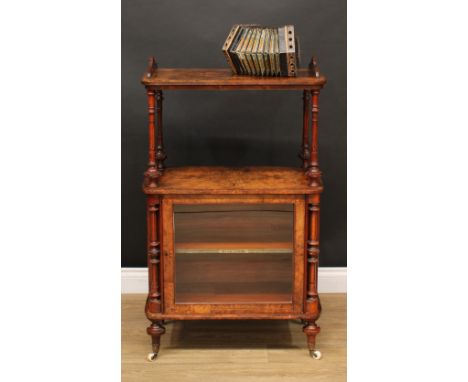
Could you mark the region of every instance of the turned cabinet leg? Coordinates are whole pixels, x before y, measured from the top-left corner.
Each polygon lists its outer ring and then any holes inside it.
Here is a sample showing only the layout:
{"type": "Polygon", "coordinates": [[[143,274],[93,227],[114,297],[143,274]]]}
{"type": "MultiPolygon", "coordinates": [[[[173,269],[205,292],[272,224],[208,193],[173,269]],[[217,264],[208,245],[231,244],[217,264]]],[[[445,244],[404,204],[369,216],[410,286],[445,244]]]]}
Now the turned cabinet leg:
{"type": "Polygon", "coordinates": [[[159,321],[153,321],[151,325],[147,328],[147,332],[150,336],[151,334],[152,342],[152,353],[148,354],[147,358],[149,361],[153,361],[157,356],[159,352],[160,346],[160,337],[165,333],[165,329],[161,322],[159,321]]]}
{"type": "Polygon", "coordinates": [[[320,351],[316,349],[316,337],[319,333],[320,331],[320,327],[315,324],[315,322],[306,322],[306,323],[303,328],[303,332],[306,334],[307,338],[307,342],[310,355],[315,359],[321,359],[322,355],[320,351]]]}

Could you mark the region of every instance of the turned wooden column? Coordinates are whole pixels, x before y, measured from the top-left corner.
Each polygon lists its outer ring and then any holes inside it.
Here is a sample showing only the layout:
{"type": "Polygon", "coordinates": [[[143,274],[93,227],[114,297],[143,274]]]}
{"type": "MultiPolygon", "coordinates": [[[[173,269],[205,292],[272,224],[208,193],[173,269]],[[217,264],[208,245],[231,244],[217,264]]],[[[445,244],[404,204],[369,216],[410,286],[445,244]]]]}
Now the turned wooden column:
{"type": "Polygon", "coordinates": [[[303,162],[303,169],[307,170],[309,166],[310,154],[309,138],[310,120],[310,109],[311,105],[310,102],[311,98],[311,94],[309,90],[304,90],[303,95],[303,126],[302,149],[299,155],[303,162]]]}
{"type": "MultiPolygon", "coordinates": [[[[147,253],[148,265],[149,293],[145,310],[147,314],[162,313],[161,288],[161,269],[160,265],[161,253],[161,244],[159,235],[160,201],[158,197],[148,196],[147,199],[147,237],[148,255],[147,253]]],[[[164,334],[165,330],[161,322],[152,320],[152,324],[147,329],[147,333],[152,336],[153,353],[157,354],[159,350],[160,340],[160,336],[164,334]]]]}
{"type": "Polygon", "coordinates": [[[147,170],[145,173],[145,186],[156,187],[158,178],[160,175],[157,168],[156,147],[156,143],[157,129],[155,121],[155,91],[151,89],[147,89],[148,109],[148,145],[148,161],[147,170]]]}
{"type": "Polygon", "coordinates": [[[159,218],[160,202],[158,197],[152,196],[147,196],[147,240],[148,252],[147,256],[148,266],[149,285],[148,308],[151,313],[161,313],[161,308],[160,267],[161,244],[159,238],[159,218]]]}
{"type": "Polygon", "coordinates": [[[156,105],[157,127],[157,143],[156,152],[157,170],[161,176],[165,167],[164,162],[167,156],[164,150],[163,133],[162,115],[163,103],[163,92],[160,90],[156,90],[156,105]]]}
{"type": "Polygon", "coordinates": [[[320,328],[316,325],[315,321],[319,318],[321,310],[320,301],[317,288],[318,280],[319,248],[320,198],[320,194],[312,194],[308,199],[308,217],[307,252],[307,263],[306,267],[307,273],[306,308],[306,323],[303,330],[307,337],[310,352],[315,349],[315,337],[320,332],[320,328]]]}
{"type": "Polygon", "coordinates": [[[321,172],[319,168],[318,149],[318,118],[319,108],[318,104],[319,100],[319,90],[311,90],[311,113],[312,129],[311,146],[309,168],[308,166],[307,174],[310,180],[310,186],[319,186],[320,180],[321,172]]]}

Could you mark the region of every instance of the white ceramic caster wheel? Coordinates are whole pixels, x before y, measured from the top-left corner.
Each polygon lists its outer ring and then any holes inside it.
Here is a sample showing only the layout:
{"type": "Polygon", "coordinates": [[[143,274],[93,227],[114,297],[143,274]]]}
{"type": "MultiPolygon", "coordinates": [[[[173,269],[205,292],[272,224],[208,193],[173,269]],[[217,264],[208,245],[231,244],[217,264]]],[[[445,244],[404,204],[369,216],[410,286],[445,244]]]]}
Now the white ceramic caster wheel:
{"type": "Polygon", "coordinates": [[[320,360],[322,357],[322,353],[318,350],[312,350],[311,349],[310,354],[313,359],[320,360]]]}
{"type": "Polygon", "coordinates": [[[148,361],[151,362],[156,359],[157,355],[157,353],[148,353],[147,358],[148,361]]]}

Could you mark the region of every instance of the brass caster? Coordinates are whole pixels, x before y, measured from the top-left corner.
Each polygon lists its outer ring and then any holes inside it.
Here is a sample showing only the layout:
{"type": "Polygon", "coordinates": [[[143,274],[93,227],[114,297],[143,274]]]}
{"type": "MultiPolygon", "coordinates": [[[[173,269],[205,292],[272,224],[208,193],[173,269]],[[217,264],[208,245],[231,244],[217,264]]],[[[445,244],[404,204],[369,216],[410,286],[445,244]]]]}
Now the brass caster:
{"type": "Polygon", "coordinates": [[[151,362],[156,359],[157,355],[157,353],[148,353],[147,358],[148,361],[151,362]]]}
{"type": "Polygon", "coordinates": [[[322,357],[322,353],[318,350],[310,350],[310,355],[313,359],[320,360],[322,357]]]}

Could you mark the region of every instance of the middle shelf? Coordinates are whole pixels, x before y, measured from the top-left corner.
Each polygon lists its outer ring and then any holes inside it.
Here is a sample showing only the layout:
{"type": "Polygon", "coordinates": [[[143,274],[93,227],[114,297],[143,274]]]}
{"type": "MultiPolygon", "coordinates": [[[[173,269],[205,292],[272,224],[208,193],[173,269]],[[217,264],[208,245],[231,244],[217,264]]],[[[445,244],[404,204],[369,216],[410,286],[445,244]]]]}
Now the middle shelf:
{"type": "Polygon", "coordinates": [[[145,193],[149,195],[161,194],[166,195],[189,194],[193,195],[208,194],[242,195],[255,194],[300,195],[322,192],[323,188],[320,179],[318,186],[310,186],[309,181],[303,169],[288,167],[241,167],[237,168],[227,167],[216,167],[201,166],[199,167],[185,167],[167,168],[158,181],[159,185],[155,187],[143,187],[145,193]]]}

